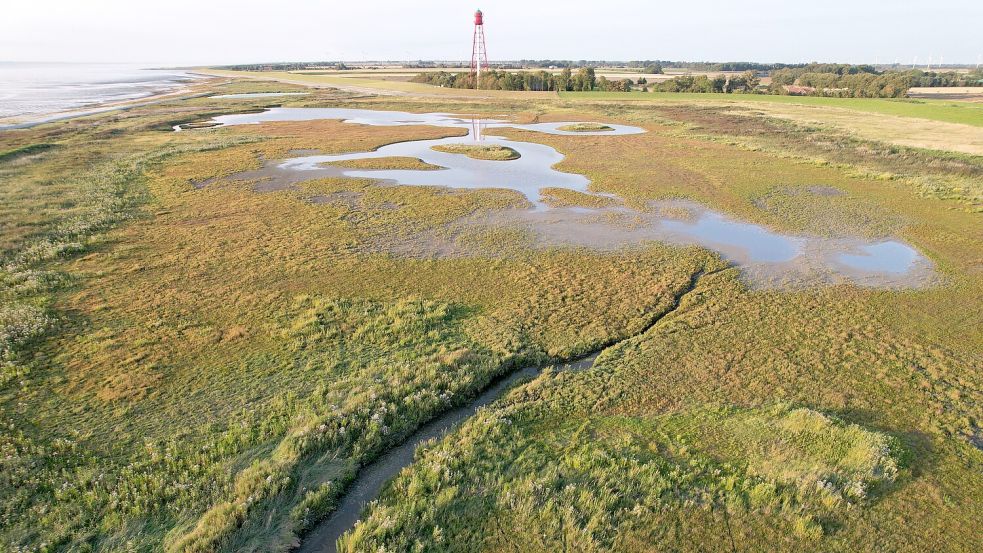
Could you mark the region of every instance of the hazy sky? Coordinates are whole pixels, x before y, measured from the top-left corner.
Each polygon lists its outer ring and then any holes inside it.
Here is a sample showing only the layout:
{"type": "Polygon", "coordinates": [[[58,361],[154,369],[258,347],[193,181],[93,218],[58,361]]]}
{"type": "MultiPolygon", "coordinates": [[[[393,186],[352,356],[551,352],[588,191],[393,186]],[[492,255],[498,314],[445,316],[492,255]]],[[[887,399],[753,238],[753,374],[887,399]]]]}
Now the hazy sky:
{"type": "Polygon", "coordinates": [[[532,0],[288,0],[280,2],[268,0],[6,0],[0,11],[0,61],[113,61],[164,64],[209,64],[268,61],[470,59],[472,12],[479,7],[485,12],[490,59],[631,59],[882,62],[944,59],[946,63],[977,63],[983,50],[983,0],[804,0],[727,0],[668,2],[615,0],[536,1],[532,0]]]}

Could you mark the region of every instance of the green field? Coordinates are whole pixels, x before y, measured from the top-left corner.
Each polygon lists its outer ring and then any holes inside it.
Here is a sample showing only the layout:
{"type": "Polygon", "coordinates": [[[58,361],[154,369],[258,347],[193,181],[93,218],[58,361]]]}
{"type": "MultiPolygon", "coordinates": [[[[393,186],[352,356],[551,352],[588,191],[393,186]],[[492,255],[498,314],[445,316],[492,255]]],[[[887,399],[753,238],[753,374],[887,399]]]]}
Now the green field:
{"type": "Polygon", "coordinates": [[[918,118],[983,127],[983,104],[966,102],[926,99],[837,98],[800,96],[787,96],[763,94],[712,94],[657,92],[560,92],[561,98],[573,100],[645,100],[675,102],[690,102],[697,101],[745,103],[767,102],[835,107],[879,114],[918,118]]]}
{"type": "MultiPolygon", "coordinates": [[[[545,371],[442,438],[425,444],[341,542],[342,551],[976,551],[983,512],[983,239],[983,158],[962,153],[903,147],[761,114],[738,115],[709,95],[647,94],[637,103],[641,93],[511,97],[378,96],[312,88],[309,96],[231,100],[204,97],[176,100],[0,134],[0,551],[287,551],[331,512],[361,467],[516,367],[555,363],[603,349],[594,367],[578,372],[545,371]],[[758,287],[710,250],[651,242],[619,249],[540,245],[524,228],[473,223],[528,203],[513,190],[397,186],[365,179],[320,178],[263,193],[264,179],[229,177],[310,150],[328,153],[366,151],[400,141],[460,136],[460,129],[417,126],[373,127],[330,121],[280,122],[171,132],[172,126],[274,105],[366,108],[515,117],[518,122],[591,121],[644,126],[648,133],[626,136],[558,136],[495,128],[488,133],[551,145],[567,157],[555,168],[589,176],[592,191],[614,194],[633,207],[664,199],[689,199],[741,220],[797,235],[902,239],[929,257],[941,277],[932,287],[899,289],[793,282],[758,287]]],[[[961,103],[748,96],[736,100],[796,102],[982,126],[979,107],[961,103]]],[[[281,82],[215,79],[196,86],[217,93],[299,90],[281,82]]],[[[551,205],[605,207],[608,198],[547,188],[543,199],[551,205]]],[[[342,162],[353,167],[436,169],[413,157],[342,162]]]]}

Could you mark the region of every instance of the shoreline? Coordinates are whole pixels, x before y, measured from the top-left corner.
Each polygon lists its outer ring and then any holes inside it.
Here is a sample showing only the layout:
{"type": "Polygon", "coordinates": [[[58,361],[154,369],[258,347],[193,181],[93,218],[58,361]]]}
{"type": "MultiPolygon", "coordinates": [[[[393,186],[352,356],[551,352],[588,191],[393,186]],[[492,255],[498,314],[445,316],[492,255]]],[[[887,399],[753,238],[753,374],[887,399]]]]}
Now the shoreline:
{"type": "Polygon", "coordinates": [[[198,93],[194,92],[195,85],[214,79],[216,76],[190,71],[188,75],[196,75],[195,79],[186,83],[179,87],[152,93],[141,97],[93,104],[87,107],[37,114],[0,118],[0,132],[7,131],[29,129],[40,125],[115,111],[124,111],[134,108],[152,105],[171,100],[182,100],[206,96],[210,93],[198,93]]]}

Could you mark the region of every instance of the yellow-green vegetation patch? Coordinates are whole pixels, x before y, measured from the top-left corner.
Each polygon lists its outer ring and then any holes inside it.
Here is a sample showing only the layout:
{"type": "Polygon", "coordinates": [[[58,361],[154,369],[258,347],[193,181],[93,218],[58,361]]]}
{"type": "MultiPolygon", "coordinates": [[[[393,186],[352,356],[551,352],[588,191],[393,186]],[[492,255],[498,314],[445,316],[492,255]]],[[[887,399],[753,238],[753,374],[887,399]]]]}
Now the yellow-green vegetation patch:
{"type": "Polygon", "coordinates": [[[691,222],[697,220],[697,213],[691,208],[685,205],[671,204],[661,205],[656,207],[656,213],[661,217],[681,221],[691,222]]]}
{"type": "MultiPolygon", "coordinates": [[[[310,463],[325,463],[323,453],[330,452],[361,456],[380,449],[408,432],[434,412],[452,404],[452,399],[492,376],[498,365],[496,356],[470,341],[460,327],[469,310],[444,303],[418,300],[382,302],[298,296],[284,315],[279,337],[296,359],[305,359],[306,370],[339,377],[343,380],[357,378],[365,383],[361,388],[339,382],[316,389],[314,403],[293,417],[286,433],[269,456],[240,472],[233,481],[232,496],[217,502],[201,516],[194,528],[168,545],[168,551],[209,551],[228,544],[230,534],[242,543],[254,539],[250,532],[262,532],[262,525],[243,525],[251,516],[265,521],[271,518],[286,528],[279,533],[288,538],[292,532],[324,514],[323,509],[329,508],[340,487],[331,487],[312,496],[305,490],[320,487],[318,482],[305,482],[297,477],[310,471],[310,463]],[[277,495],[294,495],[296,506],[274,500],[277,495]],[[418,388],[424,381],[435,385],[439,379],[445,383],[429,389],[418,388]],[[304,473],[299,471],[301,461],[305,463],[304,473]],[[455,376],[454,366],[464,371],[455,376]],[[351,368],[360,367],[358,376],[351,368]],[[312,506],[323,511],[310,512],[312,506]]],[[[337,478],[345,478],[336,470],[326,469],[337,478]]],[[[238,550],[242,544],[231,544],[231,549],[238,550]]],[[[329,468],[338,462],[328,460],[329,468]]]]}
{"type": "Polygon", "coordinates": [[[792,232],[824,236],[849,236],[878,237],[894,234],[905,225],[906,218],[900,215],[890,216],[871,203],[833,187],[817,185],[792,187],[779,186],[754,199],[754,204],[759,208],[782,219],[792,232]]]}
{"type": "Polygon", "coordinates": [[[582,123],[577,123],[565,125],[558,127],[558,130],[572,132],[585,132],[608,131],[612,131],[615,129],[609,125],[589,122],[584,122],[582,123]]]}
{"type": "Polygon", "coordinates": [[[500,161],[517,160],[520,156],[519,152],[507,146],[495,145],[446,144],[433,146],[433,150],[441,152],[465,155],[474,159],[500,161]]]}
{"type": "Polygon", "coordinates": [[[564,207],[577,207],[600,208],[608,207],[619,205],[618,199],[608,196],[604,196],[586,193],[563,188],[552,187],[540,188],[540,194],[543,201],[551,207],[561,208],[564,207]]]}
{"type": "Polygon", "coordinates": [[[896,439],[808,408],[780,404],[767,408],[754,409],[722,408],[704,408],[665,417],[661,423],[667,431],[683,438],[690,447],[730,463],[745,464],[751,473],[775,482],[795,483],[808,492],[818,489],[837,500],[856,501],[864,500],[872,486],[894,481],[898,474],[901,457],[901,445],[896,439]]]}
{"type": "Polygon", "coordinates": [[[300,85],[272,80],[248,79],[236,79],[231,82],[219,85],[214,88],[216,94],[239,94],[262,93],[295,92],[299,92],[312,91],[309,87],[300,85]]]}
{"type": "Polygon", "coordinates": [[[53,146],[52,144],[42,143],[32,144],[3,151],[0,151],[0,162],[5,162],[27,156],[38,154],[47,150],[53,146]]]}
{"type": "MultiPolygon", "coordinates": [[[[773,539],[791,533],[793,542],[809,546],[837,524],[849,506],[867,502],[869,485],[893,481],[898,472],[898,443],[886,435],[845,423],[812,410],[781,405],[772,408],[711,410],[651,418],[607,417],[573,420],[549,415],[542,404],[528,400],[542,393],[534,380],[528,392],[516,392],[498,407],[479,414],[456,434],[420,454],[412,469],[401,473],[363,522],[343,538],[341,551],[369,551],[384,547],[398,550],[422,541],[436,548],[451,543],[465,551],[480,544],[527,550],[548,549],[557,544],[588,551],[633,551],[654,532],[675,535],[677,546],[699,543],[711,549],[732,544],[728,531],[716,536],[702,524],[704,517],[732,517],[730,524],[745,531],[751,528],[773,539]],[[724,460],[712,450],[723,444],[732,457],[724,460]],[[402,529],[398,534],[385,531],[392,524],[402,529]],[[434,498],[439,508],[431,508],[424,498],[434,498]],[[759,470],[770,463],[775,468],[759,470]]],[[[562,402],[563,390],[556,387],[553,401],[562,402]]]]}
{"type": "Polygon", "coordinates": [[[410,157],[394,156],[394,157],[354,159],[327,163],[325,165],[337,166],[350,169],[385,170],[436,170],[443,169],[443,167],[427,163],[417,158],[410,157]]]}
{"type": "Polygon", "coordinates": [[[195,121],[197,122],[183,123],[178,125],[180,129],[185,130],[205,129],[217,127],[221,125],[221,123],[214,121],[195,121]]]}

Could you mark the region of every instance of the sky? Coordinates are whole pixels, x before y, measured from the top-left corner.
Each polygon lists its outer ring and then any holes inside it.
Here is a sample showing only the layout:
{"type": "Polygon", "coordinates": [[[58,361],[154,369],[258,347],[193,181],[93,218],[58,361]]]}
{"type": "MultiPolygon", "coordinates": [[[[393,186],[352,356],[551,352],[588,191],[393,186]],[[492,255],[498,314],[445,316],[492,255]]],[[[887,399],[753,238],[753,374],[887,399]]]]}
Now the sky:
{"type": "Polygon", "coordinates": [[[284,61],[441,60],[470,59],[473,11],[483,9],[490,60],[549,59],[802,62],[815,61],[859,63],[925,63],[931,55],[934,62],[978,64],[983,54],[983,0],[821,0],[724,0],[676,2],[612,0],[475,0],[471,2],[459,0],[288,0],[283,2],[246,0],[11,0],[4,3],[0,28],[0,61],[128,62],[167,65],[194,65],[284,61]]]}

